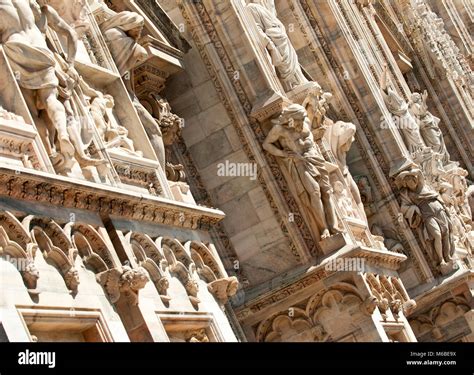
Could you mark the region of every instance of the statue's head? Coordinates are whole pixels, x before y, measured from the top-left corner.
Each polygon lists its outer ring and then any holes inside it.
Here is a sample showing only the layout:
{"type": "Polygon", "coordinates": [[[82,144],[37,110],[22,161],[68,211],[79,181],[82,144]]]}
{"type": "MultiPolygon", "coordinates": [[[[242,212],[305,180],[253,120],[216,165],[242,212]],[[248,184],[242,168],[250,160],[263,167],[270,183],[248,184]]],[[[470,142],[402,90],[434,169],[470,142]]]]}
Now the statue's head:
{"type": "Polygon", "coordinates": [[[415,92],[411,94],[411,101],[414,103],[420,103],[422,101],[422,97],[420,93],[416,92],[415,92]]]}
{"type": "Polygon", "coordinates": [[[294,129],[299,132],[303,129],[304,122],[307,117],[307,113],[304,107],[298,104],[292,104],[284,109],[281,114],[279,119],[279,123],[288,127],[289,128],[294,129]]]}
{"type": "Polygon", "coordinates": [[[109,95],[110,94],[105,94],[103,97],[107,108],[113,108],[115,103],[114,104],[114,100],[113,96],[109,95]]]}
{"type": "Polygon", "coordinates": [[[405,184],[408,189],[412,190],[416,190],[416,189],[418,185],[418,180],[416,176],[414,175],[409,175],[405,177],[405,184]]]}

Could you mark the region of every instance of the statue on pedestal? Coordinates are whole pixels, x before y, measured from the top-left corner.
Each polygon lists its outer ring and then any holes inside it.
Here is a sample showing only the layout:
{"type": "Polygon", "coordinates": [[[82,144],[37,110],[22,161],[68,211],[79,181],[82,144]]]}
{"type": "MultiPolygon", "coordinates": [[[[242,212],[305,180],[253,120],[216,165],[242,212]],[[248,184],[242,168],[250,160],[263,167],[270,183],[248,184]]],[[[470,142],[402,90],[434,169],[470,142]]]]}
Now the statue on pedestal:
{"type": "Polygon", "coordinates": [[[110,50],[121,76],[122,76],[134,106],[144,127],[146,132],[149,137],[163,171],[165,171],[165,149],[162,132],[158,123],[151,113],[145,108],[133,91],[132,78],[133,69],[147,59],[148,54],[145,48],[140,45],[138,41],[141,36],[144,24],[144,20],[142,16],[133,12],[123,11],[114,15],[99,26],[104,33],[109,44],[110,50]]]}
{"type": "Polygon", "coordinates": [[[408,103],[396,92],[391,83],[388,82],[388,70],[387,65],[385,65],[383,71],[380,82],[383,97],[388,110],[392,113],[395,122],[403,137],[406,146],[410,153],[414,154],[422,151],[425,147],[423,140],[422,140],[418,124],[412,114],[410,113],[408,103]]]}
{"type": "Polygon", "coordinates": [[[443,165],[449,164],[450,156],[447,150],[443,137],[443,135],[438,125],[441,120],[430,113],[426,101],[428,95],[425,89],[424,94],[416,93],[416,92],[412,94],[410,104],[410,111],[417,121],[419,126],[421,135],[426,145],[432,149],[432,151],[441,155],[441,160],[443,165]]]}
{"type": "Polygon", "coordinates": [[[319,228],[321,240],[340,232],[336,224],[336,216],[333,202],[331,198],[332,190],[329,178],[329,173],[325,165],[325,161],[314,141],[306,111],[301,105],[293,104],[284,109],[278,120],[267,136],[262,147],[271,154],[284,160],[298,195],[303,203],[312,214],[319,228]]]}
{"type": "Polygon", "coordinates": [[[250,0],[246,6],[254,20],[261,38],[262,42],[268,51],[271,57],[272,63],[283,86],[286,92],[300,85],[308,82],[301,69],[296,52],[287,34],[284,26],[277,16],[274,0],[250,0]]]}
{"type": "Polygon", "coordinates": [[[341,170],[347,185],[350,189],[352,195],[358,207],[363,220],[367,223],[367,219],[358,186],[354,180],[349,170],[346,159],[348,151],[349,151],[353,142],[356,131],[356,126],[351,123],[341,121],[337,121],[331,126],[329,128],[326,134],[331,150],[335,157],[341,170]]]}
{"type": "Polygon", "coordinates": [[[397,176],[396,181],[398,187],[401,191],[401,210],[403,214],[412,228],[419,228],[422,232],[422,237],[432,244],[434,260],[439,268],[443,270],[451,260],[455,250],[453,234],[453,227],[451,218],[447,209],[440,198],[439,194],[429,188],[425,183],[422,171],[418,169],[413,169],[401,173],[397,176]]]}

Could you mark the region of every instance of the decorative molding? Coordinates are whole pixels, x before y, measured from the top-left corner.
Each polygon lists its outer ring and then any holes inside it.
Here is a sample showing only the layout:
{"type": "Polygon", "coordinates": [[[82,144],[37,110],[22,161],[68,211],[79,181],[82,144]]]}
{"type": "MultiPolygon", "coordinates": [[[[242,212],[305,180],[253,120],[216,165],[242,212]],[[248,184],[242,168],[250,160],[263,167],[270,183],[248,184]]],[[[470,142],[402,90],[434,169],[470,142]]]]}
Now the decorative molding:
{"type": "Polygon", "coordinates": [[[81,209],[113,216],[117,216],[131,220],[140,220],[190,229],[197,229],[208,230],[224,218],[224,214],[216,209],[205,208],[198,206],[192,206],[156,197],[131,192],[98,184],[81,182],[58,176],[52,181],[47,174],[25,170],[20,173],[5,167],[0,167],[0,194],[16,199],[24,200],[65,207],[81,209]]]}

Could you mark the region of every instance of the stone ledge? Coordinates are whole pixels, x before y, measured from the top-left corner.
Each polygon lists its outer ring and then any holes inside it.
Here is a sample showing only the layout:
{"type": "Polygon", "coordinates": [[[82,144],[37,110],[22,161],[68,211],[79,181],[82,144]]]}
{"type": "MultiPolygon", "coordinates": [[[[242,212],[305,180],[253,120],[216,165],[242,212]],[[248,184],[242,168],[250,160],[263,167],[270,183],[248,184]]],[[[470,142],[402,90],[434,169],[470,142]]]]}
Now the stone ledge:
{"type": "Polygon", "coordinates": [[[59,206],[81,209],[136,220],[149,221],[167,225],[195,229],[207,230],[222,220],[226,216],[223,212],[217,209],[198,206],[154,196],[141,194],[115,187],[84,181],[24,168],[11,169],[2,165],[0,169],[0,195],[8,196],[15,199],[52,204],[59,206]]]}

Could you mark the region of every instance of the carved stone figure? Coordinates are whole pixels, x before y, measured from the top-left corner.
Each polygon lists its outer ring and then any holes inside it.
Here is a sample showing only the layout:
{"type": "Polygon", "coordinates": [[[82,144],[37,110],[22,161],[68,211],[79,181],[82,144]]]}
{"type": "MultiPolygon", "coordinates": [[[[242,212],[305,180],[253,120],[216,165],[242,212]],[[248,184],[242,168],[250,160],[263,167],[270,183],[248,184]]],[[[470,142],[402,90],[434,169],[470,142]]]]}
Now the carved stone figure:
{"type": "Polygon", "coordinates": [[[361,198],[361,202],[362,202],[364,206],[370,205],[373,201],[374,200],[370,183],[367,176],[361,176],[357,177],[357,185],[361,198]]]}
{"type": "Polygon", "coordinates": [[[420,169],[412,169],[401,173],[397,176],[396,181],[398,188],[401,189],[401,209],[403,214],[412,228],[420,228],[422,231],[422,236],[431,243],[434,251],[433,256],[438,266],[443,270],[451,260],[455,250],[453,233],[452,222],[446,207],[441,200],[438,194],[429,188],[425,183],[423,175],[420,169]]]}
{"type": "Polygon", "coordinates": [[[138,294],[141,289],[143,289],[146,284],[149,280],[148,274],[145,269],[140,267],[135,269],[126,266],[118,268],[113,268],[96,275],[96,279],[106,291],[112,303],[116,303],[120,298],[122,294],[128,300],[131,305],[138,305],[138,294]]]}
{"type": "Polygon", "coordinates": [[[328,92],[324,92],[319,84],[315,83],[314,87],[310,89],[307,95],[302,104],[302,105],[306,110],[310,121],[313,134],[316,139],[321,138],[325,129],[319,131],[323,125],[328,108],[329,102],[332,98],[332,94],[328,92]]]}
{"type": "Polygon", "coordinates": [[[141,35],[144,23],[143,17],[134,12],[124,11],[114,15],[101,24],[101,29],[109,43],[110,50],[121,76],[123,76],[127,73],[131,73],[133,68],[146,59],[147,53],[144,47],[137,42],[141,35]]]}
{"type": "Polygon", "coordinates": [[[142,157],[142,152],[135,150],[134,143],[128,136],[128,130],[124,127],[118,124],[112,111],[115,105],[113,97],[111,95],[99,93],[99,95],[93,99],[90,108],[91,113],[100,136],[104,140],[106,148],[111,149],[115,149],[135,156],[142,157]]]}
{"type": "Polygon", "coordinates": [[[86,0],[70,0],[66,1],[62,0],[47,0],[49,5],[53,7],[58,13],[64,21],[74,29],[78,35],[78,36],[82,36],[90,25],[86,15],[86,0]]]}
{"type": "Polygon", "coordinates": [[[410,104],[410,111],[416,119],[420,128],[420,132],[425,143],[429,147],[435,152],[441,155],[441,160],[444,165],[450,162],[450,157],[445,144],[442,133],[438,126],[440,119],[429,112],[426,101],[428,95],[425,89],[424,94],[416,93],[412,93],[410,104]]]}
{"type": "Polygon", "coordinates": [[[391,83],[387,82],[388,78],[388,70],[387,65],[385,65],[380,82],[383,97],[388,110],[392,113],[395,123],[402,134],[407,148],[412,153],[416,153],[422,150],[425,146],[421,136],[420,131],[415,119],[410,112],[409,109],[408,103],[396,92],[391,83]]]}
{"type": "MultiPolygon", "coordinates": [[[[111,52],[121,76],[131,75],[133,69],[147,58],[147,51],[137,42],[141,35],[144,23],[143,17],[136,13],[125,11],[116,14],[101,24],[101,29],[104,33],[109,43],[111,52]]],[[[132,78],[130,76],[123,77],[134,106],[155,150],[159,162],[163,170],[165,170],[165,149],[159,124],[150,112],[143,105],[133,91],[131,86],[132,78]]]]}
{"type": "Polygon", "coordinates": [[[210,342],[208,335],[205,329],[198,329],[186,332],[186,342],[196,343],[209,342],[210,342]]]}
{"type": "Polygon", "coordinates": [[[459,202],[457,197],[454,191],[454,187],[449,183],[443,182],[440,189],[440,194],[443,201],[444,202],[449,213],[452,221],[453,233],[455,240],[456,245],[466,248],[469,251],[471,251],[471,244],[468,235],[472,228],[470,224],[466,223],[466,221],[470,222],[470,217],[467,221],[461,210],[462,205],[458,204],[464,201],[459,202]]]}
{"type": "Polygon", "coordinates": [[[390,230],[382,229],[378,224],[373,224],[371,227],[371,233],[375,236],[380,238],[383,242],[385,247],[390,251],[398,253],[404,253],[404,248],[398,239],[396,239],[397,235],[394,231],[390,230]]]}
{"type": "Polygon", "coordinates": [[[234,276],[225,278],[218,279],[213,281],[208,284],[208,289],[214,296],[219,303],[224,304],[228,302],[228,299],[236,294],[239,287],[238,279],[234,276]]]}
{"type": "Polygon", "coordinates": [[[290,174],[297,193],[301,200],[308,208],[316,220],[322,239],[340,232],[336,225],[336,217],[333,203],[331,199],[332,190],[329,179],[329,173],[325,166],[325,161],[314,141],[306,111],[301,105],[293,104],[283,110],[280,117],[267,136],[262,147],[271,154],[284,160],[290,174]],[[277,146],[276,142],[280,142],[281,148],[277,146]]]}
{"type": "Polygon", "coordinates": [[[342,172],[347,185],[350,189],[352,195],[358,207],[364,221],[367,221],[359,189],[349,170],[346,159],[348,151],[349,151],[354,140],[354,136],[356,132],[356,127],[354,124],[341,121],[336,121],[328,130],[326,134],[331,150],[335,157],[342,172]]]}
{"type": "Polygon", "coordinates": [[[286,32],[286,29],[277,16],[274,0],[250,0],[246,6],[254,20],[263,44],[269,52],[273,64],[286,92],[297,86],[308,82],[301,69],[296,52],[286,32]]]}
{"type": "Polygon", "coordinates": [[[39,272],[33,260],[34,259],[28,259],[28,261],[24,271],[22,272],[22,276],[24,280],[25,284],[29,290],[35,290],[37,285],[37,281],[40,277],[39,272]]]}
{"type": "Polygon", "coordinates": [[[159,123],[157,121],[147,109],[143,105],[134,94],[133,100],[133,104],[135,108],[151,142],[153,146],[159,162],[163,170],[165,169],[165,148],[162,134],[159,123]]]}
{"type": "MultiPolygon", "coordinates": [[[[0,36],[2,45],[13,69],[16,73],[20,87],[24,89],[24,94],[31,110],[45,111],[51,125],[50,133],[54,133],[60,152],[65,159],[70,159],[74,157],[75,149],[69,138],[67,127],[66,111],[63,105],[58,99],[58,80],[55,69],[56,63],[53,52],[49,49],[42,31],[46,31],[47,25],[58,33],[66,36],[68,43],[66,62],[73,67],[77,46],[77,36],[73,29],[63,20],[59,16],[53,8],[47,5],[40,6],[35,2],[31,2],[27,0],[5,0],[0,3],[0,36]],[[36,20],[40,20],[40,27],[36,24],[36,20]]],[[[39,129],[44,141],[46,129],[39,129]]],[[[49,150],[54,154],[54,150],[49,150]]]]}
{"type": "MultiPolygon", "coordinates": [[[[85,153],[92,141],[93,134],[89,125],[88,121],[81,121],[81,118],[85,118],[74,98],[75,95],[83,97],[95,98],[101,94],[89,86],[74,67],[68,65],[64,59],[57,53],[55,55],[57,62],[56,72],[59,82],[58,92],[60,101],[62,102],[67,114],[67,130],[72,144],[75,150],[75,158],[81,167],[92,166],[96,166],[106,162],[102,159],[92,159],[85,153]]],[[[54,139],[50,139],[51,146],[54,139]]]]}
{"type": "Polygon", "coordinates": [[[334,196],[337,202],[339,208],[343,216],[348,217],[360,218],[360,216],[357,211],[353,206],[352,200],[344,186],[339,180],[334,183],[334,196]]]}

